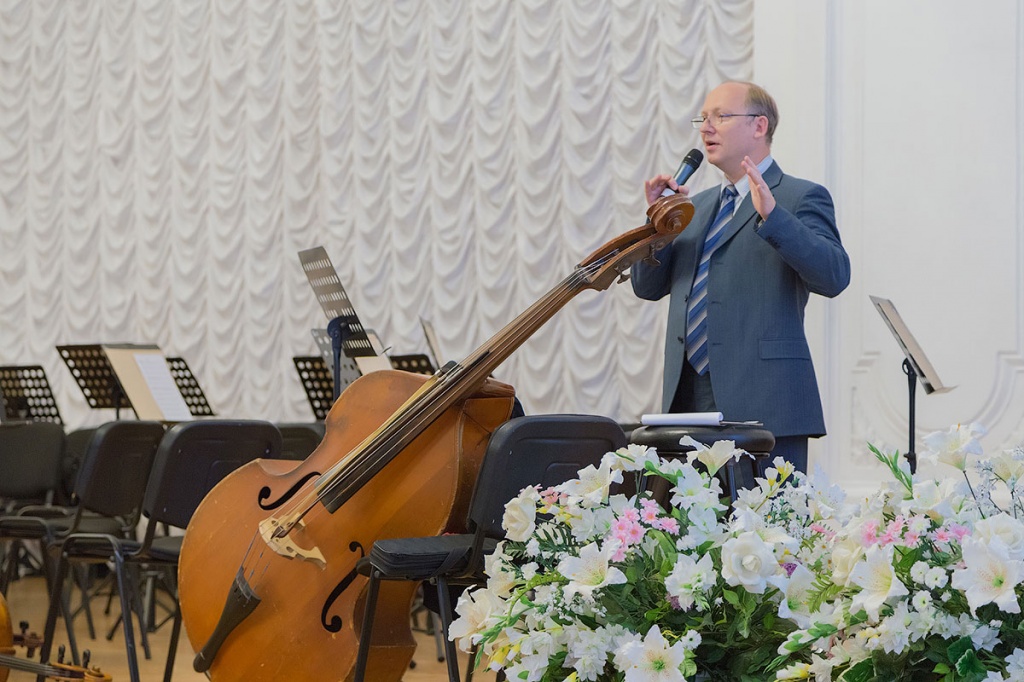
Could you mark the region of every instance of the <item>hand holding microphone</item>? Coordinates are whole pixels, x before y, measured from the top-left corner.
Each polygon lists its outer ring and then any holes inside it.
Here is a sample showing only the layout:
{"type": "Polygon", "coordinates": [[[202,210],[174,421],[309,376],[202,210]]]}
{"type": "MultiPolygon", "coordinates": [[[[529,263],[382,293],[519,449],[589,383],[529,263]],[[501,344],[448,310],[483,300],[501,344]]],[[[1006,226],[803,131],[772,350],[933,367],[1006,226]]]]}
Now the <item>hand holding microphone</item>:
{"type": "Polygon", "coordinates": [[[645,191],[648,204],[653,204],[660,196],[666,196],[676,193],[680,187],[686,183],[703,161],[703,155],[698,149],[691,149],[684,158],[676,172],[673,176],[665,175],[659,175],[645,182],[645,191]]]}

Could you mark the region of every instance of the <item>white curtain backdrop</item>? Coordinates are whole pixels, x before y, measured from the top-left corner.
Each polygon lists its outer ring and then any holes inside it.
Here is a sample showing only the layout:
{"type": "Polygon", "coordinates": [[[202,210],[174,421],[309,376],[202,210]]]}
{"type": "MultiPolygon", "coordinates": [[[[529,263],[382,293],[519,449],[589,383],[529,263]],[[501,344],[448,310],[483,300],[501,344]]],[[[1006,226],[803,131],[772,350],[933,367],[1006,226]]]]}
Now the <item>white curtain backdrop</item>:
{"type": "MultiPolygon", "coordinates": [[[[753,0],[598,1],[398,0],[103,0],[0,0],[0,364],[44,365],[66,422],[74,426],[112,418],[102,411],[90,411],[53,346],[74,343],[152,342],[188,361],[219,415],[279,420],[312,419],[290,357],[316,353],[308,330],[327,325],[298,264],[297,250],[325,245],[362,319],[396,353],[426,352],[418,317],[433,321],[448,360],[464,357],[555,284],[592,249],[643,220],[642,180],[655,172],[670,172],[698,137],[688,124],[709,88],[724,79],[750,79],[753,56],[753,0]]],[[[658,405],[665,308],[636,299],[627,284],[606,292],[581,294],[498,370],[498,377],[515,385],[528,412],[586,412],[629,420],[658,405]]],[[[693,184],[706,187],[719,179],[703,170],[693,184]]]]}

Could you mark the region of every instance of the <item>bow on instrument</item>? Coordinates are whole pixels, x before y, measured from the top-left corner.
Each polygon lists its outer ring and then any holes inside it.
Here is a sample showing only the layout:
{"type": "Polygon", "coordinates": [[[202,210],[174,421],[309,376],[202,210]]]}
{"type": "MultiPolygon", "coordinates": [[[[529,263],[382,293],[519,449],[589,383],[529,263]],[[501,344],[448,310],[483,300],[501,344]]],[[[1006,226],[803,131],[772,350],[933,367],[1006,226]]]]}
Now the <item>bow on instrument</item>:
{"type": "MultiPolygon", "coordinates": [[[[602,290],[626,277],[626,269],[670,243],[691,221],[694,205],[680,194],[661,198],[648,209],[649,223],[611,240],[577,265],[572,273],[461,363],[450,362],[430,378],[396,371],[373,372],[352,383],[333,405],[326,421],[326,434],[320,446],[302,463],[258,460],[229,473],[198,506],[185,534],[179,564],[179,594],[184,625],[197,654],[193,666],[217,682],[290,679],[343,680],[351,677],[356,657],[366,581],[355,566],[378,538],[431,536],[461,527],[489,433],[509,417],[514,390],[488,378],[496,367],[581,290],[602,290]]],[[[409,630],[409,609],[416,585],[394,582],[384,585],[379,596],[367,678],[379,682],[401,679],[416,647],[409,630]]]]}
{"type": "Polygon", "coordinates": [[[24,671],[61,681],[111,682],[111,676],[103,673],[96,667],[89,667],[89,652],[84,652],[83,666],[64,665],[61,661],[48,664],[40,663],[14,656],[14,646],[26,647],[29,656],[42,644],[41,640],[34,634],[27,634],[27,623],[22,623],[21,634],[14,634],[5,597],[0,593],[0,682],[6,682],[10,670],[24,671]]]}

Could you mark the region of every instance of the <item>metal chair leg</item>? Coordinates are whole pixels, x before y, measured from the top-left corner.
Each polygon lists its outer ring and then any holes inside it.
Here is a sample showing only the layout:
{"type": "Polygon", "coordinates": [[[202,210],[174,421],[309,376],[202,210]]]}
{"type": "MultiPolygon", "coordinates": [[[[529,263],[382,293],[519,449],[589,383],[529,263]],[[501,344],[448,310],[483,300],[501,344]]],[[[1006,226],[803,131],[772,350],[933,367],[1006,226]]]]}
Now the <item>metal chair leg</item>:
{"type": "Polygon", "coordinates": [[[365,677],[368,660],[374,618],[380,582],[380,573],[375,569],[371,569],[363,621],[361,631],[354,678],[355,682],[365,682],[365,677]]]}
{"type": "Polygon", "coordinates": [[[125,639],[125,644],[128,660],[130,678],[132,682],[140,682],[140,675],[138,664],[132,620],[132,596],[129,585],[125,575],[125,567],[120,552],[115,549],[114,556],[116,578],[120,597],[122,612],[122,622],[125,639]]]}
{"type": "Polygon", "coordinates": [[[452,611],[451,601],[447,581],[439,577],[436,581],[440,615],[442,620],[443,629],[441,633],[445,643],[446,665],[450,682],[460,682],[460,676],[458,666],[457,653],[454,643],[448,637],[450,622],[450,615],[452,611]]]}

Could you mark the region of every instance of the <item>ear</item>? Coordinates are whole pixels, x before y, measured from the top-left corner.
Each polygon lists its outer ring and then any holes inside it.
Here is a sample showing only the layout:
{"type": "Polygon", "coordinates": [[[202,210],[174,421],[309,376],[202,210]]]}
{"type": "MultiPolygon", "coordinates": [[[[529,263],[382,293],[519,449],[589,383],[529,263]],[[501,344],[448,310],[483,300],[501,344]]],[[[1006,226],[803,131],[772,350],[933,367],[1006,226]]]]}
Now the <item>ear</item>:
{"type": "Polygon", "coordinates": [[[762,115],[754,119],[755,123],[755,137],[760,138],[764,138],[767,136],[768,126],[768,118],[762,115]]]}

